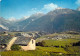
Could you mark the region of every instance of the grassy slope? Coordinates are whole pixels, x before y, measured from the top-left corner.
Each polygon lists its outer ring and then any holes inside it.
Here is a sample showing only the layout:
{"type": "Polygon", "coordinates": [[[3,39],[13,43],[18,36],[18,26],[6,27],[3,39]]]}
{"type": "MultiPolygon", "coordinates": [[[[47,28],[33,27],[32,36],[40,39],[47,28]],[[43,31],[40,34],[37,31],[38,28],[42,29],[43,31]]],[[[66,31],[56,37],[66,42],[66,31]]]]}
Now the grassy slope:
{"type": "Polygon", "coordinates": [[[67,54],[67,52],[62,48],[50,47],[43,47],[39,46],[38,45],[37,50],[41,50],[45,52],[54,53],[61,53],[59,52],[67,54]]]}
{"type": "MultiPolygon", "coordinates": [[[[54,55],[54,56],[60,55],[59,53],[63,53],[63,56],[65,56],[65,55],[67,56],[67,54],[71,54],[75,56],[76,55],[79,56],[80,55],[80,46],[76,46],[76,47],[75,46],[74,47],[69,47],[67,49],[63,49],[63,48],[56,48],[56,47],[40,47],[40,46],[37,46],[37,49],[33,51],[5,51],[5,52],[1,52],[1,54],[2,56],[51,56],[51,55],[53,56],[54,55]],[[66,54],[64,55],[64,54],[66,54]]],[[[62,56],[62,55],[61,55],[62,56]]]]}
{"type": "MultiPolygon", "coordinates": [[[[54,56],[56,52],[57,53],[58,53],[61,52],[67,54],[67,52],[62,48],[49,47],[41,47],[39,45],[35,51],[6,51],[1,53],[2,56],[20,56],[18,55],[23,56],[51,56],[51,54],[52,52],[54,56]]],[[[57,54],[57,55],[58,55],[59,54],[57,54]]]]}
{"type": "Polygon", "coordinates": [[[80,46],[71,46],[73,47],[69,47],[65,49],[68,53],[69,54],[80,54],[80,46]]]}

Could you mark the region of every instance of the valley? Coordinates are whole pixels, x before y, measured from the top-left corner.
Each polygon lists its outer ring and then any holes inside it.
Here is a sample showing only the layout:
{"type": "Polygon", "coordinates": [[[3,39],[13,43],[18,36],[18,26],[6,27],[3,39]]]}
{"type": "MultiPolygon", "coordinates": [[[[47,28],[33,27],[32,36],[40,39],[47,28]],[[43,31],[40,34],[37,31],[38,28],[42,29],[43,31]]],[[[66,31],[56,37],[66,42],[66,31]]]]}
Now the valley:
{"type": "Polygon", "coordinates": [[[0,56],[80,56],[80,0],[0,0],[0,56]]]}

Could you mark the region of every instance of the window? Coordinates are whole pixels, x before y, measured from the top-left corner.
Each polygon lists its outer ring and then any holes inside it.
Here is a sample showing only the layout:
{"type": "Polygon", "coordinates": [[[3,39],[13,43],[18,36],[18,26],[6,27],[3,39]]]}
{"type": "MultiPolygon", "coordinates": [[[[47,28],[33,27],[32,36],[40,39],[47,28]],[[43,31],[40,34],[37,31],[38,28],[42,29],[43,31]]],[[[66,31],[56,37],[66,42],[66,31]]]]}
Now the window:
{"type": "Polygon", "coordinates": [[[32,39],[32,45],[34,43],[32,39]]]}

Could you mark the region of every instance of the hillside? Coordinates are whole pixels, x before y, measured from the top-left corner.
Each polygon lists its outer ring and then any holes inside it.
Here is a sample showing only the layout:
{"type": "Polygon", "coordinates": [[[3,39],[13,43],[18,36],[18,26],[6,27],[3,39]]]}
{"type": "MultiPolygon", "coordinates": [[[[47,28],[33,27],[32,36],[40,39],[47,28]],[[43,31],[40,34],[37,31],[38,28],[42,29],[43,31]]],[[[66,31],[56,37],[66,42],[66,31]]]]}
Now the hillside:
{"type": "Polygon", "coordinates": [[[24,32],[25,30],[28,31],[43,31],[52,33],[55,32],[59,32],[72,30],[79,31],[80,29],[79,30],[80,26],[79,28],[80,25],[79,20],[80,22],[80,18],[79,14],[80,16],[80,11],[73,10],[69,9],[57,9],[55,10],[50,12],[36,20],[31,23],[25,28],[24,27],[24,32]]]}
{"type": "Polygon", "coordinates": [[[11,22],[1,17],[0,18],[0,31],[10,30],[9,29],[10,23],[11,22]]]}

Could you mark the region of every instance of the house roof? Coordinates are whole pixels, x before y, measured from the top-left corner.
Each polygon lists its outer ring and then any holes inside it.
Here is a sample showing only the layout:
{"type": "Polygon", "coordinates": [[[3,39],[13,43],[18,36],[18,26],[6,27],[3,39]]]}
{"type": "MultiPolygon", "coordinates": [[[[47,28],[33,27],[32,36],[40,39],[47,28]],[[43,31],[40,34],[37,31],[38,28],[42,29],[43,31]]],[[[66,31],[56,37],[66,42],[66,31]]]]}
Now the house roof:
{"type": "Polygon", "coordinates": [[[30,42],[31,38],[22,36],[19,36],[15,42],[13,43],[15,44],[22,45],[26,45],[30,42]]]}

